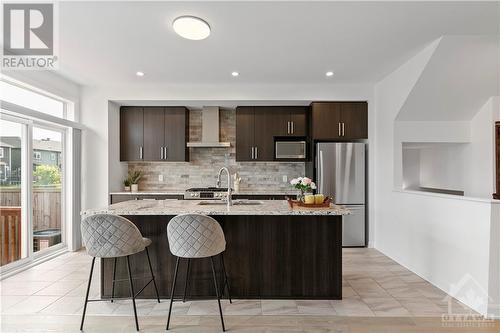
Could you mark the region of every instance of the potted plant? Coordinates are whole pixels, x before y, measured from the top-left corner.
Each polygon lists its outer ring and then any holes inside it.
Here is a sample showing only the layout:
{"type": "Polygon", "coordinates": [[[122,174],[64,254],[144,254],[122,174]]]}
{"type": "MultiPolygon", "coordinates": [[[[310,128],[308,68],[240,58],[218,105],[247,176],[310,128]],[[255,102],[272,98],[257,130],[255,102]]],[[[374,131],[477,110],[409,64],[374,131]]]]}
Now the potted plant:
{"type": "Polygon", "coordinates": [[[124,185],[124,191],[129,192],[131,190],[130,185],[130,181],[128,177],[123,181],[124,185]]]}
{"type": "Polygon", "coordinates": [[[128,175],[128,179],[130,183],[131,187],[131,192],[138,192],[138,183],[142,176],[142,172],[138,170],[133,170],[135,171],[130,171],[128,175]]]}
{"type": "Polygon", "coordinates": [[[300,190],[300,194],[299,194],[297,199],[301,201],[304,201],[304,197],[305,193],[312,193],[312,191],[316,189],[316,185],[310,178],[306,177],[300,177],[298,178],[292,179],[290,182],[293,187],[299,190],[300,190]]]}

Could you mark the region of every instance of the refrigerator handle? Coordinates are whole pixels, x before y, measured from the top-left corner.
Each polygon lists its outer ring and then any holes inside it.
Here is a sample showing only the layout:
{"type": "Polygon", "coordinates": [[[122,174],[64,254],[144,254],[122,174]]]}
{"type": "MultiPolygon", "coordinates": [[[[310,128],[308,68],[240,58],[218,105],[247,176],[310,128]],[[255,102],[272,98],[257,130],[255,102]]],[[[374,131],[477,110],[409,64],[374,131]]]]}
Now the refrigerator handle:
{"type": "Polygon", "coordinates": [[[318,161],[319,167],[318,165],[319,181],[319,193],[323,193],[323,185],[324,187],[323,176],[324,172],[323,171],[323,151],[320,150],[319,152],[318,161]]]}

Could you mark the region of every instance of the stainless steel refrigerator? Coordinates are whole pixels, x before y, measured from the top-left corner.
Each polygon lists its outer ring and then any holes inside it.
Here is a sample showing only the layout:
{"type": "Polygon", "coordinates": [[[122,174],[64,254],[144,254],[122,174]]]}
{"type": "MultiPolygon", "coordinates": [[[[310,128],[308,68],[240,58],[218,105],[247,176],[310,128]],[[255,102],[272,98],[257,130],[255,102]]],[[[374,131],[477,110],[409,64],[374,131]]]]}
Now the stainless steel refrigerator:
{"type": "Polygon", "coordinates": [[[344,205],[351,210],[351,215],[344,216],[343,223],[343,246],[366,246],[366,215],[365,208],[366,202],[365,191],[366,193],[365,182],[366,177],[365,170],[365,143],[337,143],[317,143],[316,156],[316,179],[319,193],[332,197],[335,204],[344,205]]]}

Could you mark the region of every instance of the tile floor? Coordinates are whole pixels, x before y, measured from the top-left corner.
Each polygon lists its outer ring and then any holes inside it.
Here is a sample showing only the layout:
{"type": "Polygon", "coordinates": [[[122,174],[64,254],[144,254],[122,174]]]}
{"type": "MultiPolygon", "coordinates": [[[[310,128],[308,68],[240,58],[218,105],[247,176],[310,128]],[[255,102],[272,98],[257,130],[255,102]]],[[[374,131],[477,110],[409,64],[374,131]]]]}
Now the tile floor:
{"type": "MultiPolygon", "coordinates": [[[[357,324],[362,323],[374,331],[392,332],[388,328],[402,325],[416,332],[419,325],[429,328],[428,332],[434,332],[436,327],[441,327],[441,316],[448,311],[447,295],[443,292],[374,249],[344,249],[343,262],[343,300],[236,300],[231,304],[223,300],[223,308],[230,328],[232,323],[242,331],[263,332],[292,332],[296,331],[329,332],[334,322],[335,331],[356,331],[357,324]],[[311,330],[305,329],[307,323],[311,324],[311,330]]],[[[90,259],[84,251],[68,253],[35,267],[0,282],[2,326],[2,332],[32,331],[74,331],[78,326],[79,315],[81,314],[90,264],[90,259]],[[43,325],[37,328],[33,321],[39,320],[43,325]],[[28,323],[22,318],[32,318],[28,323]]],[[[181,331],[192,332],[206,332],[197,326],[205,322],[207,331],[218,330],[217,302],[211,301],[176,302],[173,309],[174,319],[173,323],[180,326],[181,331]]],[[[107,302],[90,303],[88,307],[88,331],[103,331],[102,325],[114,322],[118,325],[112,331],[133,331],[132,308],[129,301],[118,301],[113,303],[107,302]],[[118,320],[119,316],[128,316],[130,320],[118,320]]],[[[152,300],[137,300],[137,308],[144,331],[162,331],[168,308],[168,301],[158,303],[152,300]]],[[[471,310],[452,298],[453,313],[469,314],[471,310]]],[[[91,290],[91,297],[97,297],[99,292],[97,282],[91,290]]],[[[500,332],[500,324],[495,325],[493,332],[500,332]]],[[[95,276],[97,281],[100,269],[95,269],[95,276]]],[[[399,333],[404,328],[392,330],[399,333]]]]}

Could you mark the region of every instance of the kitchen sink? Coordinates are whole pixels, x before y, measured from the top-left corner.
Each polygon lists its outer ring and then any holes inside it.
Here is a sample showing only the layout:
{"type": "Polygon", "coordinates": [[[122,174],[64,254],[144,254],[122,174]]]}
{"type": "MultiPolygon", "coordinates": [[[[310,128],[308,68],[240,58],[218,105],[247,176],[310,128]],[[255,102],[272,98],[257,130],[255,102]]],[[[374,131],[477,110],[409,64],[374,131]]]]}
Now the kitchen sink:
{"type": "MultiPolygon", "coordinates": [[[[233,200],[233,206],[246,206],[261,205],[262,203],[261,201],[257,201],[251,200],[253,201],[247,200],[233,200]]],[[[208,206],[210,205],[219,206],[227,205],[227,202],[219,201],[210,201],[206,200],[208,201],[201,201],[197,204],[199,205],[208,206]]]]}

